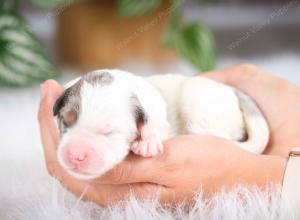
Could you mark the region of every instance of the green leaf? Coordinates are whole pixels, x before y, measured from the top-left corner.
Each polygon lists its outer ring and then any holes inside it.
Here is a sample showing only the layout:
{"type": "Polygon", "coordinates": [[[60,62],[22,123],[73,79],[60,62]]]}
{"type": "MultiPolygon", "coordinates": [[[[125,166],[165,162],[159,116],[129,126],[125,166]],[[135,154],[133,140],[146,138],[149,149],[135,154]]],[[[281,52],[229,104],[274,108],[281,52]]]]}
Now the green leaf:
{"type": "Polygon", "coordinates": [[[181,6],[181,2],[176,0],[172,0],[172,2],[171,2],[173,10],[171,14],[170,15],[170,21],[167,27],[167,29],[164,35],[163,34],[162,45],[168,48],[174,48],[175,39],[177,35],[178,29],[179,29],[182,18],[180,10],[181,6]]]}
{"type": "Polygon", "coordinates": [[[54,78],[58,72],[49,60],[42,46],[25,22],[20,16],[12,12],[4,11],[0,11],[0,85],[13,86],[24,86],[36,82],[40,82],[50,78],[54,78]]]}
{"type": "Polygon", "coordinates": [[[79,0],[29,0],[31,3],[37,6],[45,8],[49,8],[64,7],[72,4],[77,1],[79,0]]]}
{"type": "Polygon", "coordinates": [[[13,11],[17,9],[18,7],[18,5],[19,1],[17,0],[1,0],[0,3],[0,7],[2,10],[9,11],[13,11]]]}
{"type": "Polygon", "coordinates": [[[138,16],[146,14],[148,12],[157,8],[161,5],[162,1],[163,0],[118,0],[117,3],[117,14],[123,17],[138,16]]]}
{"type": "Polygon", "coordinates": [[[210,70],[214,67],[215,57],[215,49],[213,36],[211,32],[205,27],[199,24],[191,24],[181,27],[176,34],[175,38],[174,46],[178,55],[180,55],[191,63],[198,69],[202,71],[206,71],[210,70]]]}
{"type": "Polygon", "coordinates": [[[218,3],[222,1],[223,0],[198,0],[199,2],[208,3],[214,3],[212,4],[217,3],[218,3]]]}

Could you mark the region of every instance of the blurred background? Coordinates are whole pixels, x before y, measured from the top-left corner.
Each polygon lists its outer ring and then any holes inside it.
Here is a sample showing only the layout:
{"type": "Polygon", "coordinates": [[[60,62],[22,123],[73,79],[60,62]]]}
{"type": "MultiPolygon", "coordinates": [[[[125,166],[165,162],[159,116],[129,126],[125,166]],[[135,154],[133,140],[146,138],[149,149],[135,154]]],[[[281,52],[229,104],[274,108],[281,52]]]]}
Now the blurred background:
{"type": "Polygon", "coordinates": [[[150,0],[146,1],[134,0],[22,0],[1,0],[2,10],[0,22],[0,81],[1,85],[20,86],[31,85],[49,78],[65,76],[67,72],[77,74],[100,68],[123,68],[140,75],[170,72],[176,72],[186,74],[193,74],[242,62],[253,63],[274,73],[298,82],[297,66],[291,70],[284,69],[298,64],[300,49],[300,5],[299,0],[270,0],[264,1],[230,0],[150,0]]]}
{"type": "MultiPolygon", "coordinates": [[[[252,63],[270,72],[300,85],[300,0],[180,0],[113,0],[84,0],[80,1],[70,0],[0,0],[0,154],[0,167],[5,167],[0,174],[0,186],[8,189],[0,195],[8,205],[12,194],[11,184],[16,173],[23,173],[27,170],[26,177],[20,187],[30,186],[31,181],[46,178],[36,117],[39,100],[39,84],[49,78],[54,78],[63,83],[78,75],[97,68],[123,68],[139,75],[160,74],[171,72],[193,75],[213,69],[243,63],[252,63]],[[30,172],[34,163],[36,172],[30,172]]],[[[6,205],[1,204],[0,212],[6,205]]]]}

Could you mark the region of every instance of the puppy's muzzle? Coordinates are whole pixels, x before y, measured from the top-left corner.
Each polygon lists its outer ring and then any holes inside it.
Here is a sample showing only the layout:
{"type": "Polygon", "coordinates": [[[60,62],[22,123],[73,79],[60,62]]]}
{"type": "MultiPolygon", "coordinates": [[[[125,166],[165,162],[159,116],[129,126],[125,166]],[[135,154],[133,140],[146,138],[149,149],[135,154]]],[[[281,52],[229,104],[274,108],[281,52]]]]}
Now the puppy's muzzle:
{"type": "Polygon", "coordinates": [[[101,155],[99,151],[99,146],[96,144],[100,142],[97,137],[90,136],[86,135],[80,135],[70,139],[66,144],[62,152],[62,163],[72,171],[80,174],[84,174],[89,175],[97,171],[95,170],[103,165],[103,160],[101,155]]]}

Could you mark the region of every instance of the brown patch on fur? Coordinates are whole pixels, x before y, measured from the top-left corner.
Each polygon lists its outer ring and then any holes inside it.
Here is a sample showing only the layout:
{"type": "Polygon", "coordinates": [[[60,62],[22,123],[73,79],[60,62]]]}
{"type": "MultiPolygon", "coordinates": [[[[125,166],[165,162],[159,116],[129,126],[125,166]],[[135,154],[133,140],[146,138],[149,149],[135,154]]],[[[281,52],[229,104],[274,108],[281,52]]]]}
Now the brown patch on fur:
{"type": "Polygon", "coordinates": [[[109,72],[92,72],[85,75],[73,85],[65,90],[63,94],[59,97],[54,106],[53,110],[54,116],[58,116],[60,130],[61,134],[65,132],[67,127],[72,127],[77,121],[79,117],[81,102],[81,88],[84,81],[89,83],[94,86],[98,85],[103,86],[108,85],[113,82],[114,78],[109,72]]]}
{"type": "Polygon", "coordinates": [[[114,79],[112,75],[108,72],[100,72],[102,73],[96,72],[92,72],[85,75],[84,75],[82,79],[89,83],[93,85],[102,85],[100,86],[108,85],[112,83],[114,79]]]}
{"type": "Polygon", "coordinates": [[[59,126],[61,134],[65,132],[67,127],[72,127],[77,121],[79,117],[81,102],[81,88],[84,81],[89,83],[94,86],[97,85],[103,86],[108,85],[113,82],[114,78],[109,72],[91,72],[84,76],[73,85],[65,90],[63,94],[59,97],[54,106],[53,110],[54,116],[58,116],[59,126]]]}
{"type": "Polygon", "coordinates": [[[80,91],[82,84],[82,80],[80,80],[77,82],[72,86],[66,89],[62,95],[58,98],[53,108],[54,117],[55,116],[57,116],[59,125],[59,128],[61,135],[66,131],[66,128],[73,126],[77,121],[80,109],[81,101],[80,91]]]}

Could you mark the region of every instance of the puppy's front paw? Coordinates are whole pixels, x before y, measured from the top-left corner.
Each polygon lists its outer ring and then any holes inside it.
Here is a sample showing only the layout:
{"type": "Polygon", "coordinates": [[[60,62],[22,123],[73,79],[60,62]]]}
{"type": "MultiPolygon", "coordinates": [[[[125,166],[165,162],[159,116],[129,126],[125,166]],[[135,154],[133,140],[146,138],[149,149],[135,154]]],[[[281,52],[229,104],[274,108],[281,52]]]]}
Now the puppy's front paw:
{"type": "Polygon", "coordinates": [[[163,147],[161,139],[159,133],[154,129],[149,126],[143,126],[142,130],[141,128],[141,133],[140,138],[141,139],[137,140],[132,144],[131,149],[134,153],[140,155],[144,157],[152,157],[158,155],[158,154],[163,152],[163,147]]]}

